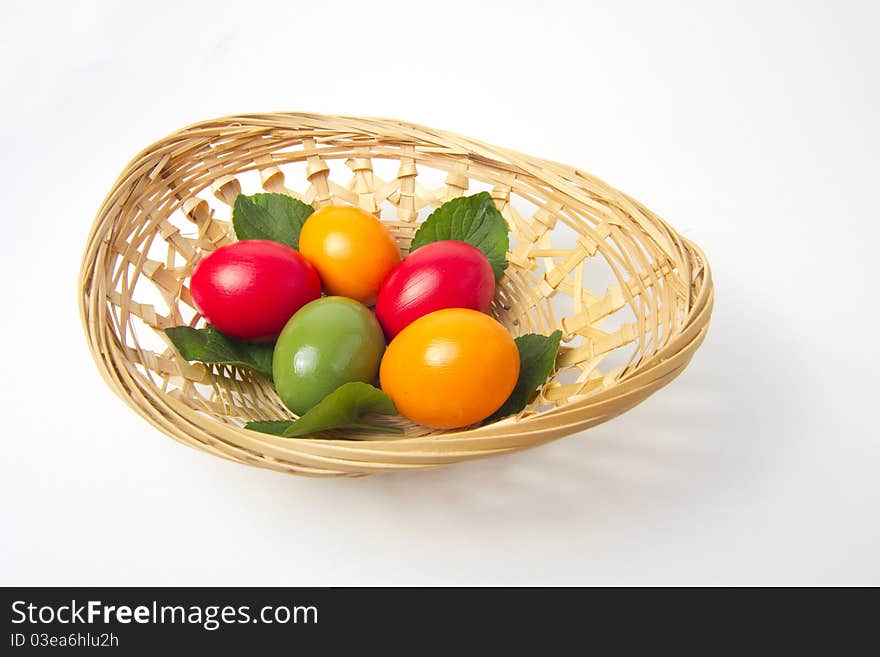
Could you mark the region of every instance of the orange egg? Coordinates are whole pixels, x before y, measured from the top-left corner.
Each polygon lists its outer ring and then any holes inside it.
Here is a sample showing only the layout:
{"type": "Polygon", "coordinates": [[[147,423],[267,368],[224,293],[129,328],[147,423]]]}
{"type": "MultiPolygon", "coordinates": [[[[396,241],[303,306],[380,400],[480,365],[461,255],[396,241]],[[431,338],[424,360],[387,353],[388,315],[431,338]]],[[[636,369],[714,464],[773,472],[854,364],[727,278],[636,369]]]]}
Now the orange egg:
{"type": "Polygon", "coordinates": [[[385,226],[374,216],[359,208],[351,206],[327,206],[315,212],[304,222],[299,238],[299,251],[317,269],[327,294],[348,297],[366,303],[374,301],[384,278],[400,262],[400,252],[394,239],[385,226]]]}
{"type": "Polygon", "coordinates": [[[380,366],[380,386],[393,400],[399,412],[414,422],[433,428],[448,429],[466,426],[484,419],[500,408],[514,389],[519,374],[520,360],[516,344],[504,327],[490,316],[474,310],[457,308],[440,310],[421,317],[402,330],[387,347],[380,366]]]}

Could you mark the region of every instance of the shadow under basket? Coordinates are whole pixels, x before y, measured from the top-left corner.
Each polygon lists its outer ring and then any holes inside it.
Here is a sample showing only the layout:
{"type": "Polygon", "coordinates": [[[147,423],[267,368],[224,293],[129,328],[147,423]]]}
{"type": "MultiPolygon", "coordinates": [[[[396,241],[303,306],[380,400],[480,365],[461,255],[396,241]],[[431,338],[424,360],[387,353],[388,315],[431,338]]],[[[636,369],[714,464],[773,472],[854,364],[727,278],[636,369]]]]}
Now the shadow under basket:
{"type": "Polygon", "coordinates": [[[700,249],[631,197],[576,169],[453,134],[395,120],[293,113],[225,117],[192,125],[146,148],[125,168],[102,205],[91,230],[82,265],[79,302],[90,349],[105,380],[115,392],[155,426],[180,442],[235,461],[300,475],[351,476],[429,467],[522,450],[599,424],[630,409],[676,377],[687,364],[706,335],[714,294],[708,265],[700,249]],[[500,421],[452,431],[434,431],[399,419],[403,435],[347,434],[336,439],[282,438],[242,429],[245,421],[291,418],[265,378],[237,368],[184,362],[168,341],[162,329],[179,325],[203,326],[187,285],[196,261],[232,239],[231,208],[238,193],[287,193],[319,208],[329,204],[351,204],[376,214],[389,227],[405,254],[417,226],[436,206],[453,197],[488,190],[510,227],[509,269],[500,282],[490,312],[513,334],[563,332],[563,341],[554,373],[525,411],[500,421]]]}

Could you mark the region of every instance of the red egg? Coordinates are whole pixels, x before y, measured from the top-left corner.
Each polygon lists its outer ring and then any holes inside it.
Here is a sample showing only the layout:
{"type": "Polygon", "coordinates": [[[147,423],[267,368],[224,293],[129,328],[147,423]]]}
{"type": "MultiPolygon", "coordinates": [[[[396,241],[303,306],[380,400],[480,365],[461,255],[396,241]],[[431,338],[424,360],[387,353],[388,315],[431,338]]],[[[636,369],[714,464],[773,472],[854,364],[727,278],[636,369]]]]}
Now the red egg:
{"type": "Polygon", "coordinates": [[[210,324],[220,331],[236,338],[250,340],[272,339],[278,335],[292,315],[303,305],[320,297],[322,284],[314,267],[294,249],[281,243],[264,240],[244,240],[221,247],[200,261],[194,270],[191,281],[192,298],[197,308],[210,324]]]}
{"type": "Polygon", "coordinates": [[[389,273],[382,285],[376,302],[376,314],[388,340],[392,339],[403,329],[418,318],[435,311],[448,308],[467,308],[487,313],[494,294],[495,282],[493,270],[487,258],[478,248],[460,241],[444,240],[424,245],[409,255],[389,273]]]}

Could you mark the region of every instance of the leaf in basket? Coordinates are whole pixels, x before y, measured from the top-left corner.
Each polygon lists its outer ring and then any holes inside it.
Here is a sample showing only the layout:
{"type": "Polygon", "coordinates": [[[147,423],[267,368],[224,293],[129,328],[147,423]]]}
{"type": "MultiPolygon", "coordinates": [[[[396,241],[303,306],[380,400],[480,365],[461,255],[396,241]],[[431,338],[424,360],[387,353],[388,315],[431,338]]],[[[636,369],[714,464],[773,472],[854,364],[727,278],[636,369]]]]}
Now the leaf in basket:
{"type": "Polygon", "coordinates": [[[397,411],[392,401],[385,393],[371,385],[360,382],[350,382],[344,384],[331,393],[297,420],[285,421],[263,421],[246,423],[245,428],[286,437],[308,436],[313,437],[316,433],[330,429],[353,429],[383,431],[391,433],[402,433],[401,428],[367,421],[362,415],[369,413],[383,415],[397,415],[397,411]]]}
{"type": "Polygon", "coordinates": [[[180,326],[165,329],[166,334],[184,358],[189,361],[199,361],[203,363],[233,365],[251,369],[266,375],[271,379],[274,344],[270,343],[247,342],[235,339],[225,335],[213,327],[197,329],[187,326],[180,326]]]}
{"type": "Polygon", "coordinates": [[[515,342],[520,356],[520,370],[517,382],[512,393],[499,410],[487,420],[492,421],[520,412],[531,400],[536,389],[545,383],[548,377],[552,374],[562,335],[561,330],[556,330],[549,336],[538,334],[527,334],[516,338],[515,342]]]}
{"type": "Polygon", "coordinates": [[[314,211],[314,207],[285,194],[269,193],[259,193],[249,196],[239,194],[235,201],[233,211],[233,226],[239,240],[254,239],[263,239],[279,242],[297,249],[299,236],[303,223],[314,211]]]}
{"type": "Polygon", "coordinates": [[[251,421],[246,423],[244,428],[255,431],[277,436],[283,436],[284,432],[293,424],[294,420],[271,420],[267,421],[251,421]]]}
{"type": "Polygon", "coordinates": [[[497,281],[502,276],[507,266],[506,254],[509,249],[509,239],[507,223],[496,207],[489,192],[482,192],[469,196],[451,199],[432,212],[416,233],[411,243],[411,252],[429,243],[442,240],[456,240],[465,242],[477,247],[484,253],[492,266],[497,281]]]}

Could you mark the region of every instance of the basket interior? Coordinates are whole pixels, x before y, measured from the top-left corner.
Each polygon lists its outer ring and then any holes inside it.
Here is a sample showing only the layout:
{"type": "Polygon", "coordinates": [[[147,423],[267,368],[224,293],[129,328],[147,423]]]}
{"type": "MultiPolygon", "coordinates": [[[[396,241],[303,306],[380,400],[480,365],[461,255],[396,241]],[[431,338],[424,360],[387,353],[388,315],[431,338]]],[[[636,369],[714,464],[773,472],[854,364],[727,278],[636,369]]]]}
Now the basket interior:
{"type": "MultiPolygon", "coordinates": [[[[447,199],[484,190],[490,192],[511,230],[509,267],[497,290],[490,312],[515,335],[561,329],[564,337],[556,372],[535,400],[516,419],[521,422],[549,410],[586,399],[629,374],[664,345],[686,319],[690,288],[674,263],[643,228],[628,219],[616,200],[596,195],[592,204],[566,204],[564,196],[540,179],[502,165],[404,144],[360,143],[356,135],[329,134],[323,137],[277,139],[269,144],[206,144],[204,153],[190,157],[163,157],[146,178],[142,195],[123,204],[105,256],[106,312],[133,373],[159,391],[218,421],[241,427],[247,420],[292,418],[264,378],[239,368],[188,363],[179,357],[161,330],[178,325],[204,326],[190,298],[188,283],[194,264],[205,254],[234,238],[230,221],[235,196],[263,191],[286,193],[319,207],[329,204],[352,204],[376,214],[388,225],[404,252],[420,221],[447,199]]],[[[439,433],[401,419],[406,436],[439,433]]]]}

